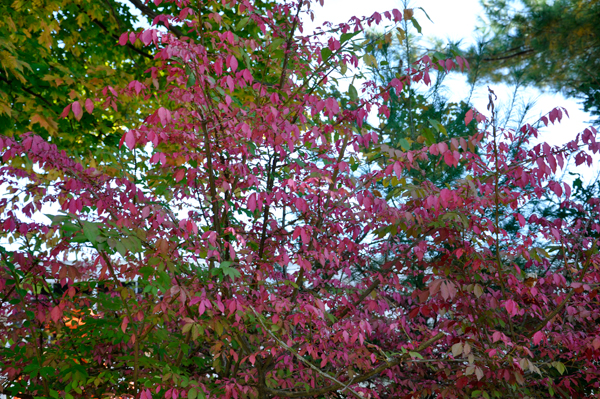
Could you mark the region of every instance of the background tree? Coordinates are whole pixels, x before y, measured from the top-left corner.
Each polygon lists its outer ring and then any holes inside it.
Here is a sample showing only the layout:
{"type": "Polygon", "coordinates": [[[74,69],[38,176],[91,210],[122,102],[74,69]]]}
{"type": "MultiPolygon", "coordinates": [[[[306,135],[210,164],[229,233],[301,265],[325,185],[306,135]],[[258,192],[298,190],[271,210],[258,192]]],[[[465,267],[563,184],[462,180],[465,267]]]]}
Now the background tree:
{"type": "MultiPolygon", "coordinates": [[[[45,138],[50,138],[62,148],[73,150],[86,150],[100,148],[104,143],[115,147],[125,128],[130,128],[140,121],[138,112],[147,112],[143,99],[130,100],[120,99],[122,105],[117,112],[109,102],[106,112],[85,112],[103,103],[110,96],[108,91],[102,97],[99,91],[110,86],[113,90],[137,79],[142,79],[153,55],[137,43],[129,43],[125,46],[116,46],[122,32],[132,31],[137,18],[132,15],[127,5],[113,0],[82,2],[68,2],[60,0],[50,0],[36,3],[16,0],[11,2],[3,2],[0,7],[3,17],[0,25],[2,73],[0,77],[0,129],[4,135],[19,135],[34,129],[45,138]],[[79,101],[69,119],[61,118],[61,112],[75,100],[79,101]]],[[[142,19],[148,21],[145,14],[142,19]]]]}
{"type": "MultiPolygon", "coordinates": [[[[446,100],[444,80],[449,70],[439,65],[424,78],[425,85],[408,84],[400,90],[392,89],[384,102],[387,111],[379,115],[379,126],[372,126],[379,134],[381,143],[401,151],[408,151],[449,139],[471,136],[475,131],[474,127],[464,125],[464,117],[470,106],[465,102],[455,103],[446,100]]],[[[428,53],[420,43],[420,25],[417,31],[405,18],[404,23],[394,32],[385,33],[369,32],[367,36],[371,42],[364,50],[375,58],[367,64],[370,77],[380,85],[388,85],[394,79],[415,71],[423,56],[429,57],[428,53]]],[[[462,168],[451,168],[432,160],[419,161],[419,168],[407,172],[407,177],[421,181],[425,179],[433,181],[437,184],[451,184],[465,172],[462,168]]],[[[434,64],[460,56],[460,52],[452,51],[447,54],[437,53],[430,55],[434,64]]],[[[380,155],[375,151],[371,157],[380,155]]],[[[463,69],[466,65],[459,67],[463,69]]]]}
{"type": "Polygon", "coordinates": [[[470,49],[469,59],[473,67],[470,74],[473,80],[476,76],[489,78],[493,81],[507,81],[515,72],[520,75],[523,83],[549,88],[583,100],[584,109],[595,116],[600,116],[600,53],[600,1],[570,0],[545,1],[527,0],[516,2],[509,0],[492,0],[482,2],[489,24],[486,23],[485,35],[481,44],[470,49]]]}
{"type": "MultiPolygon", "coordinates": [[[[20,135],[31,130],[68,151],[92,152],[95,157],[110,158],[124,132],[139,125],[145,115],[168,103],[168,98],[154,89],[164,77],[163,73],[151,76],[145,72],[152,66],[156,67],[153,50],[146,44],[157,39],[157,31],[150,30],[143,36],[138,35],[142,30],[138,26],[153,26],[161,31],[168,31],[180,38],[185,33],[178,18],[168,20],[163,16],[177,11],[171,2],[132,0],[125,1],[109,0],[80,1],[48,0],[37,2],[16,0],[0,3],[2,17],[0,28],[0,133],[7,136],[20,135]],[[139,94],[141,87],[145,87],[145,97],[130,94],[139,94]],[[124,90],[129,87],[129,96],[124,90]]],[[[222,14],[225,27],[235,27],[242,18],[225,9],[222,14]]],[[[208,13],[203,1],[193,1],[186,5],[194,12],[208,13]]],[[[256,7],[269,8],[273,2],[257,2],[256,7]]]]}

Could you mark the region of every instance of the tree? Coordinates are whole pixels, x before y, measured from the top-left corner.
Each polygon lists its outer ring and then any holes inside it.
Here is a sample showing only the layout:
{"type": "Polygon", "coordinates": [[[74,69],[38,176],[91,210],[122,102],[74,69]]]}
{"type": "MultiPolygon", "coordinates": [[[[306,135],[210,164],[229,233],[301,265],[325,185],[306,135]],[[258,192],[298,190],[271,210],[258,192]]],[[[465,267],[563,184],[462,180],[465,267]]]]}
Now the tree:
{"type": "Polygon", "coordinates": [[[472,75],[484,76],[496,81],[505,81],[512,71],[517,73],[522,82],[552,89],[583,100],[584,109],[596,117],[600,115],[600,91],[598,60],[600,56],[600,32],[599,28],[600,2],[576,0],[543,1],[529,0],[518,2],[504,0],[484,1],[483,3],[489,22],[489,36],[484,39],[479,48],[473,47],[470,51],[470,61],[478,68],[473,68],[472,75]]]}
{"type": "MultiPolygon", "coordinates": [[[[439,53],[432,54],[432,62],[438,66],[432,71],[435,76],[426,78],[427,90],[423,90],[423,86],[409,86],[398,92],[392,89],[386,98],[384,104],[387,109],[385,114],[380,115],[378,126],[372,126],[377,132],[382,143],[399,150],[419,149],[447,139],[471,136],[477,128],[464,125],[464,117],[470,106],[465,102],[451,103],[444,97],[444,80],[449,70],[437,63],[450,58],[458,57],[462,59],[461,54],[453,50],[447,55],[439,53]]],[[[416,62],[428,53],[418,46],[418,38],[410,33],[410,26],[405,19],[394,35],[390,32],[383,34],[369,31],[367,35],[373,43],[366,47],[366,52],[374,56],[373,61],[368,64],[371,77],[378,84],[385,86],[394,79],[410,72],[416,62]]],[[[450,184],[464,173],[463,167],[446,167],[434,158],[420,161],[416,169],[407,171],[407,177],[420,181],[424,176],[438,185],[450,184]]],[[[373,151],[372,156],[379,156],[378,151],[373,151]]],[[[465,65],[461,65],[461,70],[466,71],[465,65]]],[[[420,26],[417,32],[421,33],[420,26]]]]}
{"type": "MultiPolygon", "coordinates": [[[[404,151],[378,145],[378,134],[363,127],[369,111],[387,112],[384,103],[391,92],[419,82],[440,65],[449,70],[465,62],[461,57],[434,62],[426,55],[384,87],[368,82],[343,106],[331,96],[332,72],[346,73],[357,67],[363,41],[358,35],[363,26],[387,20],[394,26],[413,13],[395,10],[326,29],[316,37],[302,34],[300,13],[309,11],[310,1],[277,2],[257,9],[251,1],[205,2],[211,13],[194,13],[181,1],[179,15],[198,40],[160,33],[156,44],[157,59],[149,74],[166,76],[157,90],[168,100],[122,137],[124,157],[118,176],[88,166],[35,134],[0,138],[3,160],[28,159],[29,169],[6,164],[0,169],[1,183],[9,192],[2,199],[0,285],[2,388],[12,396],[64,398],[113,396],[142,398],[393,397],[502,397],[507,390],[515,397],[538,396],[587,397],[598,388],[599,329],[597,237],[600,200],[591,197],[585,208],[570,195],[570,185],[548,181],[571,153],[583,164],[600,148],[593,128],[563,148],[541,145],[513,154],[506,143],[538,135],[529,124],[515,132],[498,130],[493,118],[470,109],[463,122],[480,127],[474,134],[404,151]],[[449,188],[430,181],[404,182],[402,176],[431,155],[451,168],[461,165],[468,174],[449,188]],[[525,201],[550,190],[562,199],[561,208],[583,208],[581,213],[551,220],[535,216],[525,220],[517,210],[525,201]],[[499,209],[509,207],[522,228],[515,241],[500,226],[499,209]],[[533,285],[516,261],[524,259],[528,267],[548,268],[556,252],[560,263],[533,285]],[[368,172],[358,168],[363,152],[375,148],[386,153],[380,166],[368,172]],[[377,194],[376,183],[397,186],[403,202],[394,204],[377,194]],[[555,252],[530,247],[535,234],[553,244],[555,252]],[[406,277],[425,271],[423,288],[406,285],[406,277]],[[234,30],[223,17],[227,12],[242,16],[234,30]],[[399,231],[405,232],[410,242],[387,240],[399,231]],[[63,210],[49,214],[49,203],[63,210]]],[[[555,108],[546,119],[554,123],[562,118],[563,110],[555,108]]]]}
{"type": "Polygon", "coordinates": [[[134,112],[146,109],[139,103],[126,102],[121,108],[121,112],[90,112],[82,112],[102,102],[106,95],[96,98],[89,93],[96,93],[98,88],[119,87],[143,75],[153,57],[138,44],[130,43],[126,47],[116,46],[120,34],[127,30],[133,31],[134,18],[126,5],[113,0],[90,2],[67,2],[59,0],[52,0],[36,3],[17,0],[10,2],[4,2],[0,7],[3,17],[0,27],[2,39],[0,43],[2,72],[0,76],[0,132],[5,135],[18,135],[34,129],[46,139],[51,137],[61,148],[78,149],[95,149],[104,143],[116,145],[123,132],[122,127],[129,127],[138,122],[134,112]],[[79,100],[70,119],[60,118],[62,110],[74,100],[79,100]]]}

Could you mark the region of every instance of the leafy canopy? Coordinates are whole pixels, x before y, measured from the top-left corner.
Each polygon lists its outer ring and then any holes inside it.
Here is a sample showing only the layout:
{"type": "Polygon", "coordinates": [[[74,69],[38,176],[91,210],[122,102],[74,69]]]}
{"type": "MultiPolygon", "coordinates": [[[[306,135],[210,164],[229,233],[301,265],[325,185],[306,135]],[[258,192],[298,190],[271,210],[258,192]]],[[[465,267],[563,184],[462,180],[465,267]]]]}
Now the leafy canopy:
{"type": "MultiPolygon", "coordinates": [[[[0,201],[2,213],[0,262],[0,351],[2,390],[18,397],[80,398],[109,396],[141,398],[411,397],[537,397],[541,396],[586,397],[598,389],[600,347],[597,294],[600,281],[598,243],[600,200],[594,196],[581,203],[568,184],[551,180],[572,154],[578,164],[591,164],[591,153],[600,150],[595,129],[588,129],[562,148],[541,144],[509,152],[509,143],[538,136],[538,131],[528,124],[515,131],[498,129],[494,116],[494,99],[490,93],[490,117],[470,108],[462,121],[475,131],[408,149],[390,147],[364,122],[371,111],[386,116],[386,100],[421,82],[435,70],[467,67],[464,59],[419,58],[405,71],[382,85],[371,81],[347,91],[342,101],[330,96],[339,81],[357,67],[369,40],[359,36],[365,26],[382,23],[392,29],[405,18],[415,23],[413,10],[378,13],[312,34],[302,33],[301,14],[309,11],[310,2],[213,1],[194,7],[182,0],[172,2],[176,17],[164,16],[162,20],[179,21],[194,34],[185,37],[148,30],[120,35],[120,45],[139,41],[156,53],[147,79],[164,76],[157,87],[137,80],[104,94],[111,101],[158,92],[156,108],[123,135],[115,174],[93,168],[34,133],[0,137],[3,161],[0,182],[7,192],[0,201]],[[558,197],[561,209],[579,210],[564,217],[522,216],[519,208],[547,192],[558,197]],[[463,169],[464,177],[443,184],[431,179],[412,179],[411,171],[424,161],[463,169]],[[509,236],[500,223],[506,208],[518,222],[518,231],[509,236]],[[372,150],[382,154],[368,171],[358,166],[372,150]],[[377,187],[394,187],[394,200],[383,197],[377,187]],[[10,165],[16,157],[28,162],[27,169],[10,165]]],[[[566,112],[555,108],[542,121],[557,123],[566,112]]]]}

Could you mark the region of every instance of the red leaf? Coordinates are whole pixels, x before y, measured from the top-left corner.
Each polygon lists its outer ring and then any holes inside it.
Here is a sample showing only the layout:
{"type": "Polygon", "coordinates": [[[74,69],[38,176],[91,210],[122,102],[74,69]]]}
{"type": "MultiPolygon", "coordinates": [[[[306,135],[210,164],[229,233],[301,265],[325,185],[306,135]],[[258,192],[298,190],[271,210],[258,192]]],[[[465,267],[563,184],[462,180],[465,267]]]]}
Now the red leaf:
{"type": "Polygon", "coordinates": [[[88,98],[85,102],[85,107],[86,111],[90,114],[92,114],[94,108],[94,104],[92,100],[88,98]]]}
{"type": "Polygon", "coordinates": [[[119,39],[119,45],[124,46],[127,44],[128,37],[128,33],[127,32],[123,32],[119,39]]]}
{"type": "Polygon", "coordinates": [[[166,126],[167,123],[169,118],[169,114],[167,110],[163,107],[160,107],[158,110],[158,114],[160,121],[163,126],[166,126]]]}
{"type": "Polygon", "coordinates": [[[130,130],[125,134],[125,142],[128,148],[132,149],[134,148],[136,143],[136,139],[134,131],[130,130]]]}
{"type": "Polygon", "coordinates": [[[129,320],[127,316],[123,319],[121,326],[121,329],[124,334],[126,330],[129,322],[129,320]]]}
{"type": "Polygon", "coordinates": [[[545,334],[543,332],[539,331],[533,335],[533,341],[535,345],[537,345],[545,338],[545,334]]]}
{"type": "Polygon", "coordinates": [[[445,163],[449,166],[453,166],[453,165],[455,162],[455,160],[451,151],[446,151],[444,154],[444,159],[445,163]]]}
{"type": "Polygon", "coordinates": [[[238,67],[238,62],[235,56],[230,56],[229,61],[229,67],[230,67],[232,72],[235,73],[238,67]]]}
{"type": "Polygon", "coordinates": [[[524,216],[519,213],[515,214],[515,215],[519,223],[520,227],[524,227],[526,223],[524,216]]]}
{"type": "Polygon", "coordinates": [[[62,316],[63,312],[60,308],[59,306],[55,306],[52,310],[51,313],[51,317],[54,322],[58,322],[62,316]]]}
{"type": "Polygon", "coordinates": [[[61,118],[63,118],[67,116],[71,109],[72,104],[70,104],[65,107],[60,115],[61,118]]]}
{"type": "Polygon", "coordinates": [[[80,103],[78,102],[80,101],[74,101],[72,105],[72,110],[75,117],[78,121],[80,120],[83,114],[82,108],[80,103]]]}
{"type": "Polygon", "coordinates": [[[181,181],[184,177],[186,173],[186,171],[183,167],[182,169],[179,169],[174,176],[176,182],[177,182],[181,181]]]}
{"type": "Polygon", "coordinates": [[[474,110],[470,109],[469,110],[466,114],[465,118],[464,119],[465,125],[467,125],[472,121],[473,117],[473,111],[474,110]]]}

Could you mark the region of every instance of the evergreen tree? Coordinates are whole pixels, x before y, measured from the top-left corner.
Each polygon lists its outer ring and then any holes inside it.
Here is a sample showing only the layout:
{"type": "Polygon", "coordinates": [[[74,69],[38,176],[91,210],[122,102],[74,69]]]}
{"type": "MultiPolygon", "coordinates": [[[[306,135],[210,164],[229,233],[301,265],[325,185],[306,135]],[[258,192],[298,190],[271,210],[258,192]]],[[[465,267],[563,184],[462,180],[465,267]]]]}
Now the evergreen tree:
{"type": "Polygon", "coordinates": [[[511,80],[516,72],[524,83],[533,84],[542,88],[546,87],[583,100],[584,109],[596,117],[600,116],[600,0],[563,0],[549,1],[525,0],[518,2],[510,0],[487,0],[482,3],[489,21],[488,28],[480,45],[471,47],[469,60],[473,66],[470,78],[485,77],[497,82],[501,81],[506,82],[511,80]]]}

